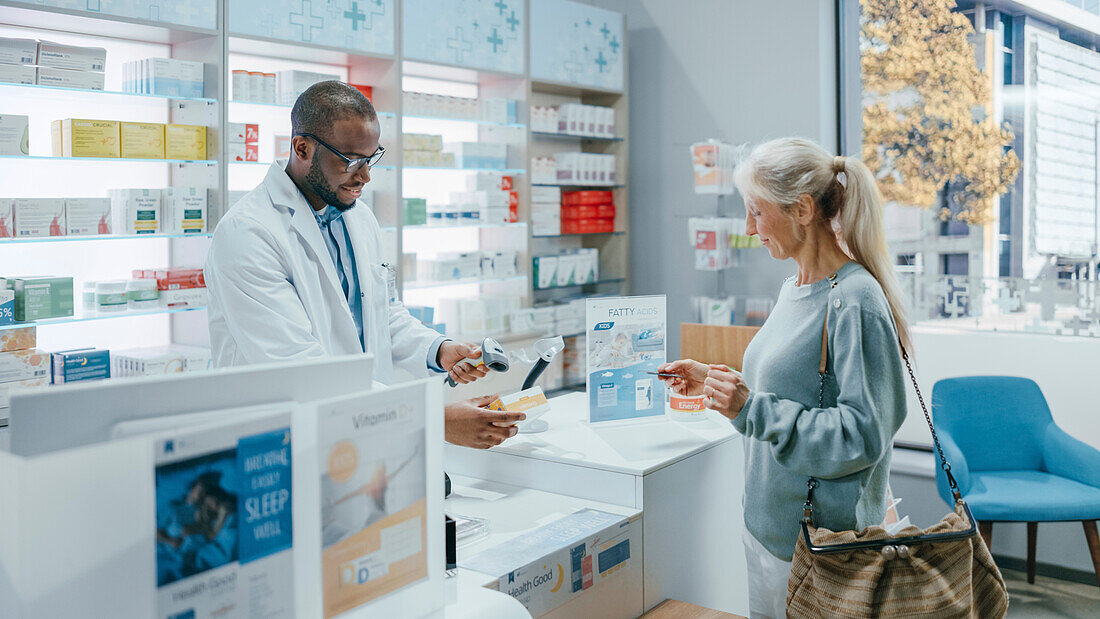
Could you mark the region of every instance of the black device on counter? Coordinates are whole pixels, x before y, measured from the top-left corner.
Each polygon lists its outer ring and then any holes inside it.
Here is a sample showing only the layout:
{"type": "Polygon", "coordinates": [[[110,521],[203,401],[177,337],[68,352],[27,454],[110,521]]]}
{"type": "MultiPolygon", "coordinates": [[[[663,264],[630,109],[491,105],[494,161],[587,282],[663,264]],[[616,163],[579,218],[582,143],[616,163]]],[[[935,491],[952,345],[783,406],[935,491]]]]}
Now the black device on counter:
{"type": "Polygon", "coordinates": [[[449,516],[445,516],[445,537],[446,559],[446,569],[451,570],[456,569],[457,565],[456,544],[456,521],[449,516]]]}

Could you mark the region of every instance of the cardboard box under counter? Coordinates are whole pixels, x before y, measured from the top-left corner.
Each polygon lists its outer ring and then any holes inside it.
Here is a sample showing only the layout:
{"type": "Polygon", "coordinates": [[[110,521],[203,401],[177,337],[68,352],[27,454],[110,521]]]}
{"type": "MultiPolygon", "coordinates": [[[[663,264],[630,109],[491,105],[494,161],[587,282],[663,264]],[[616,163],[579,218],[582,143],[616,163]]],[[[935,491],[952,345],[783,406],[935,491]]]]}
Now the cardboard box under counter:
{"type": "Polygon", "coordinates": [[[54,157],[76,157],[117,158],[121,156],[119,122],[106,120],[74,119],[55,120],[51,125],[52,151],[54,157]]]}

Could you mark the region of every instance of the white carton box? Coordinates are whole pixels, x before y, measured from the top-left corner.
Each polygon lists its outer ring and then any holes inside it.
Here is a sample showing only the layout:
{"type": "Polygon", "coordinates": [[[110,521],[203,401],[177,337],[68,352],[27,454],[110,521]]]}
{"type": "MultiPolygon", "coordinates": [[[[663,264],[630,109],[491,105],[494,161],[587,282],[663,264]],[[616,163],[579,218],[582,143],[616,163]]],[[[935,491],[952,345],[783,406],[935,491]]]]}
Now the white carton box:
{"type": "Polygon", "coordinates": [[[0,63],[0,82],[5,83],[32,85],[36,83],[37,71],[33,65],[22,65],[6,64],[0,63]]]}
{"type": "Polygon", "coordinates": [[[558,256],[538,256],[534,258],[535,282],[535,287],[539,289],[554,288],[557,284],[558,256]]]}
{"type": "Polygon", "coordinates": [[[14,227],[13,206],[14,200],[9,198],[0,198],[0,238],[9,238],[14,236],[14,227]]]}
{"type": "Polygon", "coordinates": [[[38,42],[38,53],[37,64],[41,66],[80,71],[95,71],[104,72],[106,53],[105,48],[84,47],[65,45],[43,40],[38,42]]]}
{"type": "Polygon", "coordinates": [[[285,105],[293,105],[299,96],[313,84],[324,81],[334,81],[340,79],[338,75],[317,73],[297,70],[290,70],[286,71],[279,71],[276,75],[279,103],[285,105]]]}
{"type": "Polygon", "coordinates": [[[114,229],[117,234],[133,235],[138,234],[156,234],[160,229],[160,222],[162,214],[162,193],[160,189],[113,189],[110,193],[115,224],[114,229]]]}
{"type": "Polygon", "coordinates": [[[31,199],[14,199],[15,234],[16,238],[29,237],[64,236],[66,228],[64,200],[60,198],[35,198],[31,199]]]}
{"type": "Polygon", "coordinates": [[[575,284],[575,273],[578,262],[578,256],[574,254],[566,254],[558,256],[558,268],[556,280],[557,286],[567,286],[575,284]]]}
{"type": "Polygon", "coordinates": [[[202,97],[204,93],[204,67],[203,63],[164,58],[147,59],[150,77],[149,92],[152,94],[187,97],[202,97]]]}
{"type": "Polygon", "coordinates": [[[29,155],[29,120],[28,116],[9,114],[0,114],[0,155],[29,155]]]}
{"type": "Polygon", "coordinates": [[[65,198],[66,230],[66,235],[94,235],[111,233],[111,200],[107,198],[65,198]]]}
{"type": "Polygon", "coordinates": [[[38,85],[89,90],[104,90],[104,72],[79,71],[46,67],[38,67],[36,79],[38,85]]]}
{"type": "Polygon", "coordinates": [[[167,188],[162,191],[162,217],[161,230],[168,234],[200,234],[205,232],[207,211],[207,191],[202,188],[191,187],[187,188],[167,188]]]}
{"type": "Polygon", "coordinates": [[[160,298],[162,303],[167,307],[203,307],[207,305],[207,288],[192,288],[186,289],[166,290],[160,291],[160,298]]]}
{"type": "Polygon", "coordinates": [[[0,37],[0,63],[12,65],[32,65],[36,64],[38,48],[38,40],[28,39],[4,38],[0,37]]]}
{"type": "Polygon", "coordinates": [[[561,199],[561,191],[560,187],[534,186],[531,190],[531,199],[532,203],[560,203],[561,199]]]}

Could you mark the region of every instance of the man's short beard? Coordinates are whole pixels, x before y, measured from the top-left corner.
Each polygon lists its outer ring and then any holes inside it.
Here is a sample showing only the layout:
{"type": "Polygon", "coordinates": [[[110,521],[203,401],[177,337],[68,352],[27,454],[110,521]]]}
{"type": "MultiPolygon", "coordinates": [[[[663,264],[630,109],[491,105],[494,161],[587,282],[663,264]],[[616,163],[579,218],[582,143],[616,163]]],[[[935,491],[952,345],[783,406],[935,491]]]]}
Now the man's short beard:
{"type": "Polygon", "coordinates": [[[327,180],[323,174],[319,162],[320,149],[316,149],[312,159],[310,168],[305,179],[307,186],[319,197],[327,204],[332,206],[341,212],[345,212],[355,206],[356,202],[354,199],[351,203],[341,203],[336,193],[330,186],[327,180]]]}

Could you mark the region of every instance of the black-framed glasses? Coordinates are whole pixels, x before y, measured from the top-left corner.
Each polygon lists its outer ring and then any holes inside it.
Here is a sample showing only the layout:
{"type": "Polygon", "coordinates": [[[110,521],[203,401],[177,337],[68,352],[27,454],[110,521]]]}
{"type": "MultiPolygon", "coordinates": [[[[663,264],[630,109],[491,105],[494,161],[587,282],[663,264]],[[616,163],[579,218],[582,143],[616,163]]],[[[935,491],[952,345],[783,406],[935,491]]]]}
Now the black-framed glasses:
{"type": "Polygon", "coordinates": [[[385,148],[379,145],[375,153],[368,157],[356,158],[350,158],[312,133],[299,133],[294,135],[311,138],[324,147],[339,157],[346,165],[345,172],[350,173],[359,171],[365,165],[369,168],[375,166],[385,153],[385,148]]]}

